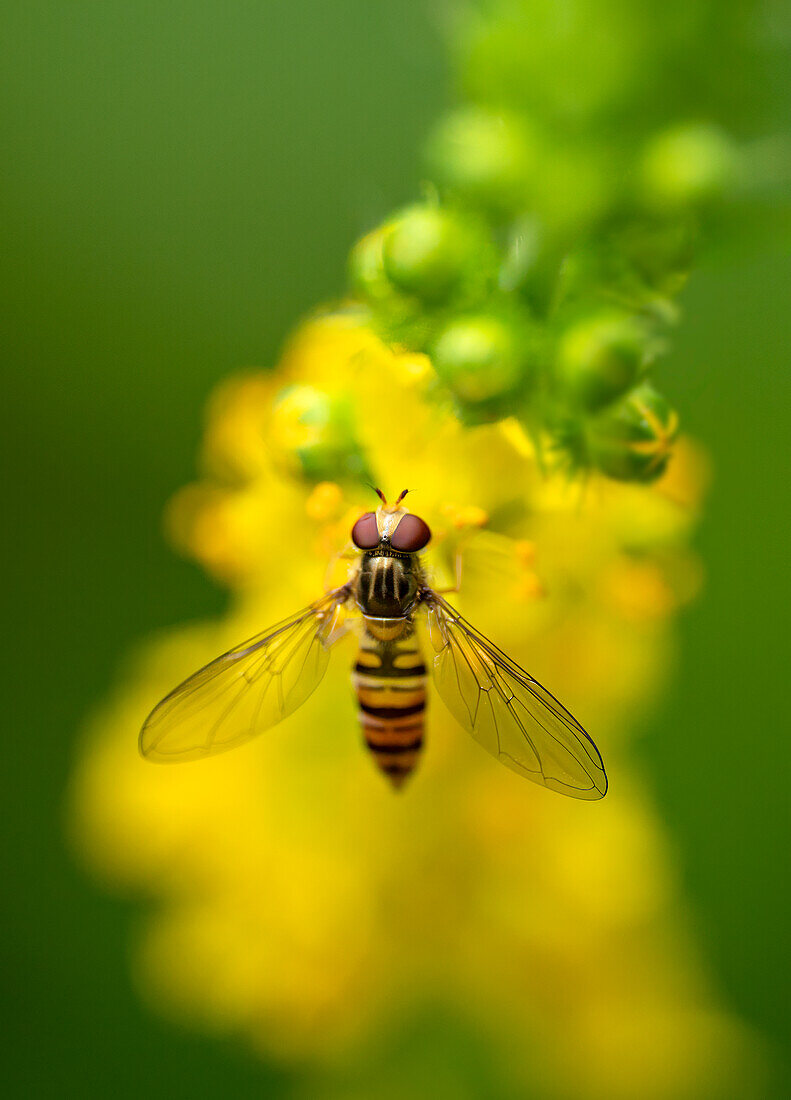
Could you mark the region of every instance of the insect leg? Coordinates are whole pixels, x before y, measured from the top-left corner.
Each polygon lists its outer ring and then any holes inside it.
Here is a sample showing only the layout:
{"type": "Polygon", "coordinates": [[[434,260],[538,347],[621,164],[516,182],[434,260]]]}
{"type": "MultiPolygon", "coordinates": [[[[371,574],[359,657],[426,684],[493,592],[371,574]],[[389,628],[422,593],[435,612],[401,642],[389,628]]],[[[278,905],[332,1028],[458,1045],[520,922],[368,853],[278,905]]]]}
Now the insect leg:
{"type": "Polygon", "coordinates": [[[339,598],[335,604],[322,614],[322,621],[319,631],[322,643],[328,649],[347,632],[350,624],[347,616],[346,603],[350,593],[349,585],[338,591],[339,598]]]}
{"type": "Polygon", "coordinates": [[[463,560],[463,552],[461,548],[457,548],[455,555],[455,584],[451,587],[447,587],[433,590],[439,594],[455,593],[459,592],[461,587],[463,560]]]}
{"type": "Polygon", "coordinates": [[[324,577],[324,586],[325,590],[330,591],[336,586],[333,580],[333,572],[340,561],[350,561],[358,557],[359,553],[353,546],[349,545],[343,550],[333,555],[329,560],[324,577]]]}

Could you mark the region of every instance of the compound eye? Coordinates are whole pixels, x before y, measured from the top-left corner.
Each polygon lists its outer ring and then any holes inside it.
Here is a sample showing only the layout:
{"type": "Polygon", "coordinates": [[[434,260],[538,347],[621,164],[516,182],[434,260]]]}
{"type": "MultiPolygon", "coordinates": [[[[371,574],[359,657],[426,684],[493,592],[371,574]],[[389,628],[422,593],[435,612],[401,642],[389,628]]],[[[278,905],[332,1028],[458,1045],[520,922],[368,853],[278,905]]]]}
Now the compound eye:
{"type": "Polygon", "coordinates": [[[365,550],[375,548],[379,543],[379,535],[375,513],[371,512],[367,512],[359,517],[352,528],[351,535],[352,540],[357,547],[365,550]]]}
{"type": "Polygon", "coordinates": [[[428,543],[431,537],[431,532],[427,524],[420,518],[414,514],[408,513],[402,517],[391,538],[391,545],[396,551],[412,553],[422,550],[428,543]]]}

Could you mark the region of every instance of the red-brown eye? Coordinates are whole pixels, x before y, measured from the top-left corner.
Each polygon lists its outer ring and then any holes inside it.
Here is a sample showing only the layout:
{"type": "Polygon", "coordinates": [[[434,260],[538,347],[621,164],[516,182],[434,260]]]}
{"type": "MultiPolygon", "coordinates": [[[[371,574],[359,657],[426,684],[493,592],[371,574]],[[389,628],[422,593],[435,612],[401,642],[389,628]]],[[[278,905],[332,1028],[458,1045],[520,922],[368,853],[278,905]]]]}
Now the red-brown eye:
{"type": "Polygon", "coordinates": [[[373,549],[379,544],[379,535],[375,513],[369,512],[359,517],[352,528],[351,537],[355,545],[360,549],[373,549]]]}
{"type": "Polygon", "coordinates": [[[393,549],[402,552],[412,553],[422,550],[430,540],[431,534],[429,527],[422,519],[415,515],[408,513],[401,519],[392,536],[391,543],[393,549]]]}

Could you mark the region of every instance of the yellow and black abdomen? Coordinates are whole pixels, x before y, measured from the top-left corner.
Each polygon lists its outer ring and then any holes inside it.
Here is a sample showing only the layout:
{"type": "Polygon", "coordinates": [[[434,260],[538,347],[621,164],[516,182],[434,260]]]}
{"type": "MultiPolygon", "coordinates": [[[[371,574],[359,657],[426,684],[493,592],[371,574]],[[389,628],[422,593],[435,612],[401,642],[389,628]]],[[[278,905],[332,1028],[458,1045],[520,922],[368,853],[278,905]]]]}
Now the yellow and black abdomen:
{"type": "Polygon", "coordinates": [[[365,628],[352,676],[359,704],[359,716],[365,740],[379,767],[396,787],[400,786],[415,768],[423,745],[424,713],[426,702],[426,671],[413,628],[407,619],[374,619],[365,617],[365,628]]]}

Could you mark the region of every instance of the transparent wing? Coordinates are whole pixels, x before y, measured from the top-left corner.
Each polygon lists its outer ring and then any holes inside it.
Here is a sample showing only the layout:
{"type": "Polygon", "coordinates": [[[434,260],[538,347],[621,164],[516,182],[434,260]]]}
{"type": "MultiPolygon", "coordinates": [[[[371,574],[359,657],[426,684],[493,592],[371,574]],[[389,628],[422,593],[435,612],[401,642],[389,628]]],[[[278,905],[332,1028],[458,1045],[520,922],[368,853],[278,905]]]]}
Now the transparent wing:
{"type": "Polygon", "coordinates": [[[430,635],[434,651],[434,679],[439,694],[455,718],[487,750],[514,771],[554,791],[580,799],[594,800],[603,797],[607,790],[607,779],[600,753],[581,725],[546,689],[463,619],[453,607],[432,591],[425,594],[430,635]]]}
{"type": "Polygon", "coordinates": [[[330,646],[341,636],[340,610],[349,595],[346,587],[327,594],[324,598],[210,662],[169,693],[151,712],[141,730],[139,744],[142,755],[153,762],[183,762],[210,756],[238,746],[295,711],[317,687],[328,665],[330,646]]]}

